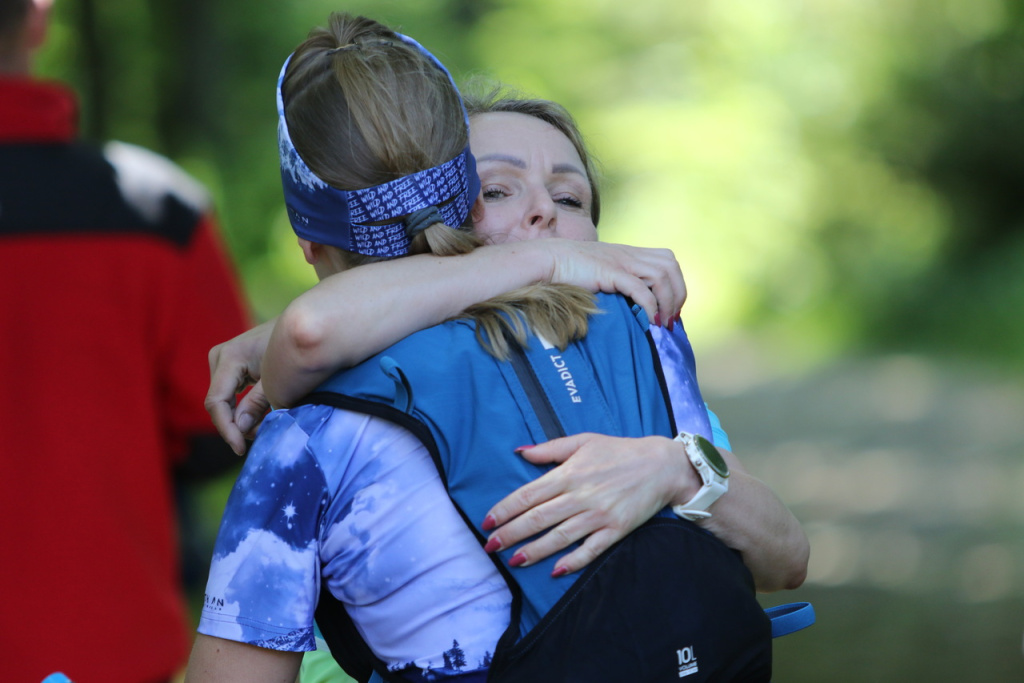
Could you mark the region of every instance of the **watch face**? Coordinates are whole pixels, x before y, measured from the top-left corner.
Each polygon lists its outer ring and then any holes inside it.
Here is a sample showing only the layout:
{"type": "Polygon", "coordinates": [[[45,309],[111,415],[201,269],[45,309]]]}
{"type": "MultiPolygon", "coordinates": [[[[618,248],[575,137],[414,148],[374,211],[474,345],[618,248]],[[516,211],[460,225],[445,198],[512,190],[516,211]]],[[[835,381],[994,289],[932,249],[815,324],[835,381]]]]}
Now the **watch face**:
{"type": "Polygon", "coordinates": [[[729,477],[729,472],[728,465],[717,449],[712,443],[702,436],[698,435],[694,435],[694,440],[696,444],[701,451],[711,468],[721,477],[729,477]]]}

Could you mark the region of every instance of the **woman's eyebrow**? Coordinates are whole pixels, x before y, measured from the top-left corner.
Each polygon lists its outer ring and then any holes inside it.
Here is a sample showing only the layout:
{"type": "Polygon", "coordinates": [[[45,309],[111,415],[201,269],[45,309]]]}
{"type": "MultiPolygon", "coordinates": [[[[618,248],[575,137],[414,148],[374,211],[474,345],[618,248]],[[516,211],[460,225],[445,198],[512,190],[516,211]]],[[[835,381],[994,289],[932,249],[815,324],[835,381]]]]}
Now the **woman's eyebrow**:
{"type": "Polygon", "coordinates": [[[497,153],[485,155],[476,158],[477,163],[492,161],[502,162],[513,166],[517,168],[526,170],[527,165],[523,159],[510,155],[497,153]]]}
{"type": "Polygon", "coordinates": [[[571,163],[554,164],[552,168],[552,173],[557,174],[561,174],[570,173],[577,174],[585,178],[587,177],[583,170],[571,163]]]}
{"type": "MultiPolygon", "coordinates": [[[[519,169],[525,170],[527,166],[526,162],[522,159],[513,155],[498,153],[483,155],[476,158],[477,163],[490,162],[498,162],[507,164],[519,169]]],[[[575,174],[587,178],[586,173],[576,165],[571,163],[561,163],[552,165],[552,174],[575,174]]]]}

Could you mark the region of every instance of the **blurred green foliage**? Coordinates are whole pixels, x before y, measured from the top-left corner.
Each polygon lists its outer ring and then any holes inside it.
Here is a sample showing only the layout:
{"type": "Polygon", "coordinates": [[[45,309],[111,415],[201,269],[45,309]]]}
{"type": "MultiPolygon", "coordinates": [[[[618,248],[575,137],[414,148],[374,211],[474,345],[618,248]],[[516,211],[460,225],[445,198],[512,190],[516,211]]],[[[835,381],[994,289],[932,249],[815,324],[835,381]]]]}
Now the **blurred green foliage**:
{"type": "Polygon", "coordinates": [[[1024,4],[1011,0],[904,0],[893,3],[846,0],[556,0],[387,0],[346,2],[245,0],[59,1],[54,34],[39,62],[42,73],[69,81],[83,97],[84,131],[90,138],[122,138],[167,153],[210,187],[257,317],[269,317],[314,280],[294,245],[281,207],[276,159],[273,85],[282,59],[332,9],[364,13],[399,27],[431,48],[461,78],[482,74],[566,104],[579,119],[605,169],[606,211],[601,227],[603,240],[672,247],[683,264],[691,292],[686,314],[690,333],[710,345],[742,330],[754,330],[794,358],[809,359],[859,347],[920,348],[1024,364],[1024,191],[1024,4]]]}

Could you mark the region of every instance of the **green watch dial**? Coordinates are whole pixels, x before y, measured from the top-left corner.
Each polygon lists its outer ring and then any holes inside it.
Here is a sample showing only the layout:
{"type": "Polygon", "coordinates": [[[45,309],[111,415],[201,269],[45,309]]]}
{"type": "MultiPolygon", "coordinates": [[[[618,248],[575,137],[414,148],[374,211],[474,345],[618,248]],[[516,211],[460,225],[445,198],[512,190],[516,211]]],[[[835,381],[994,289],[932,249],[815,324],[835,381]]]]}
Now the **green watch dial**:
{"type": "Polygon", "coordinates": [[[704,437],[699,435],[694,435],[694,440],[696,444],[701,451],[712,470],[722,477],[729,477],[729,472],[728,465],[715,446],[708,440],[704,437]]]}

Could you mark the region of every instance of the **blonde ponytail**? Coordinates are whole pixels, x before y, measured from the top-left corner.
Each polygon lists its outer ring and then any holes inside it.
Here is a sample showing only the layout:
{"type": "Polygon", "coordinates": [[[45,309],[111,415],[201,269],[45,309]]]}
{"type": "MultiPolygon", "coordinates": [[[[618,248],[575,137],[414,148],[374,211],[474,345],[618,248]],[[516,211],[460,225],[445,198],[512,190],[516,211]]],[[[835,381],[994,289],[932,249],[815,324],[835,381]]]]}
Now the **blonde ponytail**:
{"type": "Polygon", "coordinates": [[[507,341],[511,340],[526,348],[529,329],[563,351],[568,344],[585,336],[587,332],[589,315],[599,312],[592,293],[582,288],[570,285],[545,283],[532,285],[509,292],[468,308],[457,317],[473,319],[477,324],[477,339],[489,353],[500,360],[507,360],[510,352],[507,341]]]}
{"type": "MultiPolygon", "coordinates": [[[[592,293],[576,286],[544,283],[532,285],[508,292],[469,307],[454,319],[472,319],[477,325],[476,333],[479,342],[490,354],[500,360],[507,360],[510,354],[509,339],[526,347],[530,330],[562,350],[570,343],[586,335],[589,315],[599,312],[592,293]]],[[[410,246],[410,254],[427,252],[441,257],[469,253],[482,244],[481,239],[469,231],[453,229],[437,222],[415,237],[410,246]]]]}

